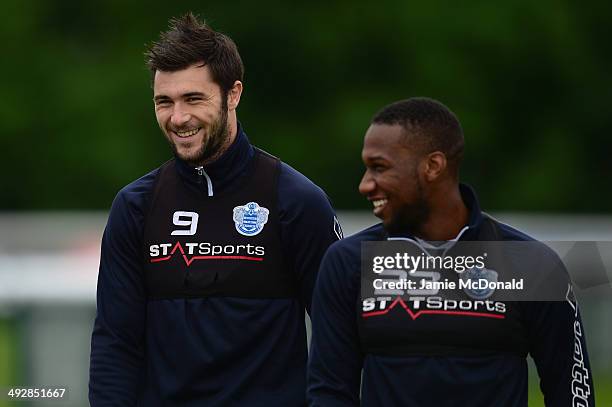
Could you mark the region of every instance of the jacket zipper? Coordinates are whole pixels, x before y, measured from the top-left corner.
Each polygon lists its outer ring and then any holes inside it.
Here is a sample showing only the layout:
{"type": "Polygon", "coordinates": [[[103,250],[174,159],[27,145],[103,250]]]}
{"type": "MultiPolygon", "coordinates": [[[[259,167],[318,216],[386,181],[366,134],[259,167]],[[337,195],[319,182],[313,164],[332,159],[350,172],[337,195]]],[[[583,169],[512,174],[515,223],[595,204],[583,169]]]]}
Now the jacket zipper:
{"type": "Polygon", "coordinates": [[[196,167],[198,174],[201,178],[203,184],[205,180],[206,181],[207,189],[207,193],[209,197],[213,197],[213,189],[212,182],[210,178],[206,172],[204,171],[203,166],[198,166],[200,167],[196,167]]]}

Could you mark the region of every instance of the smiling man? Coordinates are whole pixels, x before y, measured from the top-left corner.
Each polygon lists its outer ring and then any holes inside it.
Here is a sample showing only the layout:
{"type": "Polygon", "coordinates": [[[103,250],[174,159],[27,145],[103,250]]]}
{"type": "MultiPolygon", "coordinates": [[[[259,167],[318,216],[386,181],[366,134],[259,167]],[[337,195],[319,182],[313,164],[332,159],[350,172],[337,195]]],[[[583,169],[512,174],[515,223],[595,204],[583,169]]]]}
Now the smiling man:
{"type": "MultiPolygon", "coordinates": [[[[401,111],[391,109],[380,113],[373,121],[365,136],[362,157],[367,169],[358,189],[373,205],[373,213],[381,219],[386,230],[390,233],[399,233],[408,230],[429,240],[445,240],[454,237],[465,224],[468,214],[457,185],[459,164],[463,151],[463,139],[458,123],[453,123],[450,114],[444,122],[445,117],[433,118],[427,129],[416,120],[401,117],[401,111]],[[422,160],[424,152],[434,152],[428,156],[426,161],[422,160]],[[435,195],[444,195],[445,199],[432,199],[435,195]],[[422,176],[424,170],[427,170],[424,180],[422,176]],[[435,183],[427,182],[435,179],[435,183]]],[[[427,113],[415,111],[413,115],[422,114],[426,117],[427,113]]]]}
{"type": "Polygon", "coordinates": [[[154,99],[156,115],[160,127],[167,138],[176,156],[189,163],[195,165],[215,161],[221,153],[229,147],[236,134],[236,124],[235,109],[238,104],[242,90],[242,83],[237,81],[227,93],[223,92],[219,102],[219,90],[211,75],[210,69],[207,65],[196,63],[183,70],[176,72],[156,71],[154,82],[154,99]],[[228,122],[228,109],[232,115],[232,120],[228,122]]]}
{"type": "Polygon", "coordinates": [[[122,189],[114,200],[103,238],[97,293],[97,314],[92,337],[89,398],[92,406],[299,406],[305,403],[307,349],[304,310],[310,311],[311,297],[321,257],[328,246],[342,235],[328,198],[322,190],[290,166],[251,145],[236,115],[243,88],[243,65],[234,42],[189,14],[171,21],[170,29],[147,51],[147,64],[153,77],[153,100],[157,121],[174,154],[174,158],[122,189]]]}
{"type": "MultiPolygon", "coordinates": [[[[373,212],[382,222],[330,246],[322,262],[313,299],[313,329],[308,378],[308,399],[311,406],[443,406],[498,407],[527,406],[527,353],[535,359],[546,406],[593,406],[593,387],[583,327],[577,305],[554,253],[522,233],[483,214],[473,189],[458,182],[464,143],[463,131],[455,115],[443,104],[429,98],[412,98],[388,105],[375,115],[365,135],[362,153],[365,171],[358,190],[373,204],[373,212]],[[562,282],[560,301],[534,301],[510,302],[488,300],[478,291],[455,292],[449,301],[435,285],[425,290],[412,287],[402,288],[401,266],[391,264],[388,274],[375,274],[394,284],[392,290],[382,290],[373,296],[362,292],[373,284],[362,276],[383,271],[367,269],[367,246],[375,241],[378,247],[400,243],[418,257],[443,256],[461,242],[532,242],[537,251],[536,260],[562,274],[553,276],[562,282]]],[[[441,271],[429,271],[421,265],[414,274],[422,282],[442,280],[441,271]]],[[[473,268],[479,276],[487,275],[491,270],[473,268]]],[[[543,272],[544,268],[531,267],[524,270],[531,273],[543,272]]]]}

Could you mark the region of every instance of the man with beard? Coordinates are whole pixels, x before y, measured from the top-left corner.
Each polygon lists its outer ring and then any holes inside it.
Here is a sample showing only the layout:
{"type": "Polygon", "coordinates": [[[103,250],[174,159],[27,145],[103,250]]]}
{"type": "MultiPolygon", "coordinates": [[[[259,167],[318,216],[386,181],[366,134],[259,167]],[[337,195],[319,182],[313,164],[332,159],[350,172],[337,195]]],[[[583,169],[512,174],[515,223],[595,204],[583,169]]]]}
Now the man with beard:
{"type": "Polygon", "coordinates": [[[234,42],[189,14],[171,21],[170,29],[147,51],[147,64],[153,76],[153,98],[156,118],[173,151],[175,158],[122,189],[114,200],[102,242],[97,301],[97,314],[92,337],[89,396],[92,406],[223,406],[227,405],[296,406],[305,404],[307,350],[304,310],[310,311],[311,296],[320,260],[327,247],[342,234],[326,194],[293,168],[251,145],[235,114],[243,88],[243,65],[234,42]]]}
{"type": "MultiPolygon", "coordinates": [[[[383,222],[331,245],[322,261],[313,299],[313,330],[308,375],[308,397],[310,406],[527,406],[527,353],[532,356],[537,366],[546,406],[593,406],[593,387],[582,323],[564,271],[559,278],[563,285],[559,301],[532,301],[510,302],[489,300],[476,291],[458,292],[460,300],[449,300],[439,296],[438,289],[425,291],[412,288],[363,293],[373,285],[366,279],[369,273],[382,272],[373,268],[367,250],[373,244],[390,246],[400,244],[417,255],[438,256],[465,242],[528,242],[537,248],[536,261],[557,266],[558,259],[551,250],[518,231],[493,219],[481,211],[474,191],[457,180],[464,147],[463,131],[455,115],[444,105],[429,98],[413,98],[388,105],[375,115],[365,135],[362,156],[366,169],[358,189],[373,205],[373,212],[383,222]]],[[[386,281],[397,281],[401,273],[401,252],[387,267],[386,281]]],[[[413,275],[429,282],[441,280],[441,273],[419,269],[413,275]]],[[[474,272],[485,274],[490,271],[481,268],[474,272]]],[[[543,269],[529,268],[529,272],[538,273],[543,269]]]]}

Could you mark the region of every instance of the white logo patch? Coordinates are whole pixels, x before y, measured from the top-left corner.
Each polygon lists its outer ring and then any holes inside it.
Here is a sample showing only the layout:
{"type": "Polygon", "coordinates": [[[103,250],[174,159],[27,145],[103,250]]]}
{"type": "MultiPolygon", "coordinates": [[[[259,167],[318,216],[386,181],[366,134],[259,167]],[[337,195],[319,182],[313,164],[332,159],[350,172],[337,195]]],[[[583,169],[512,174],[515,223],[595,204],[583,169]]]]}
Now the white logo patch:
{"type": "Polygon", "coordinates": [[[334,218],[334,223],[333,228],[334,232],[339,240],[340,240],[344,237],[342,229],[339,221],[337,217],[335,215],[334,218]]]}
{"type": "Polygon", "coordinates": [[[241,234],[245,236],[254,236],[261,232],[268,219],[269,211],[266,207],[260,207],[256,202],[250,202],[245,205],[235,207],[233,210],[233,220],[235,223],[236,230],[241,234]]]}

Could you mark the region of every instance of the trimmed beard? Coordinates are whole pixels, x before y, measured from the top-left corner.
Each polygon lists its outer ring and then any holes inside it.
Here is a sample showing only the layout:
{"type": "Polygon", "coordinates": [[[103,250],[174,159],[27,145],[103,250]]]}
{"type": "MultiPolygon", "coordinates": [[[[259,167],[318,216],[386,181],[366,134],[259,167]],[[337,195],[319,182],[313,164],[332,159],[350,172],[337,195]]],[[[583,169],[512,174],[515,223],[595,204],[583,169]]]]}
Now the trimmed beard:
{"type": "Polygon", "coordinates": [[[390,235],[403,234],[407,232],[414,236],[418,234],[423,224],[429,219],[430,209],[424,194],[422,185],[415,170],[414,178],[416,181],[416,198],[414,203],[404,205],[401,211],[386,225],[384,227],[390,235]]]}
{"type": "Polygon", "coordinates": [[[228,113],[227,94],[223,94],[221,106],[218,119],[211,123],[208,128],[206,134],[203,138],[201,146],[191,158],[187,159],[179,154],[177,147],[170,137],[167,137],[174,155],[185,161],[191,166],[198,166],[203,165],[220,155],[222,149],[229,138],[228,121],[228,113]]]}

